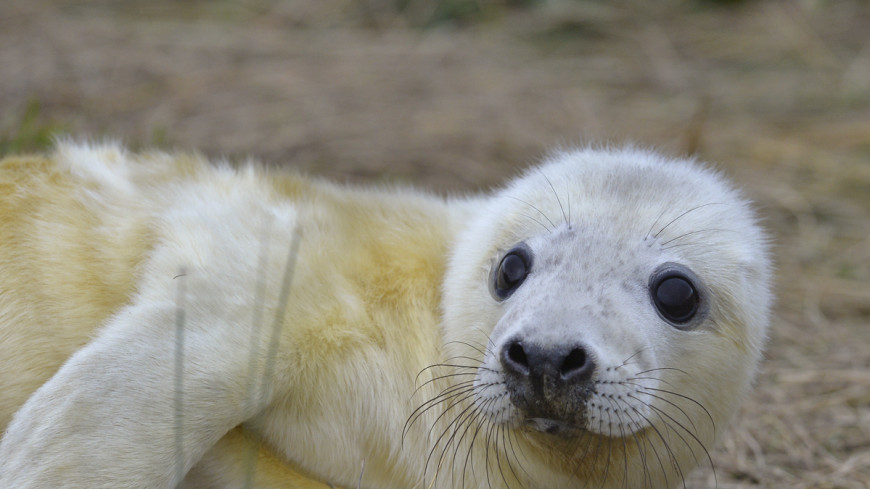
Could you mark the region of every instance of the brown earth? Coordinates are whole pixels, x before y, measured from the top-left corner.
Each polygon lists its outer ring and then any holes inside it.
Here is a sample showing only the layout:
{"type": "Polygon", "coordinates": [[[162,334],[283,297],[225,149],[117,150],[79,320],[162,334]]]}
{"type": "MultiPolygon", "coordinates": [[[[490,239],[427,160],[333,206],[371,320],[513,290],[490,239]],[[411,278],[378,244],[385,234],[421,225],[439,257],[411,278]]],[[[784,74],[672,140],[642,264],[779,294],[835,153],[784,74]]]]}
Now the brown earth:
{"type": "Polygon", "coordinates": [[[124,139],[128,144],[201,149],[211,156],[254,157],[273,165],[290,165],[337,180],[406,182],[443,191],[467,191],[497,184],[556,144],[590,141],[636,141],[676,154],[694,153],[731,175],[755,199],[775,242],[779,297],[767,361],[756,390],[714,452],[715,480],[709,467],[697,471],[686,484],[695,487],[746,488],[870,488],[870,3],[850,0],[712,2],[680,0],[603,2],[574,0],[528,1],[245,0],[117,2],[97,1],[2,0],[0,14],[0,152],[43,149],[53,133],[124,139]]]}

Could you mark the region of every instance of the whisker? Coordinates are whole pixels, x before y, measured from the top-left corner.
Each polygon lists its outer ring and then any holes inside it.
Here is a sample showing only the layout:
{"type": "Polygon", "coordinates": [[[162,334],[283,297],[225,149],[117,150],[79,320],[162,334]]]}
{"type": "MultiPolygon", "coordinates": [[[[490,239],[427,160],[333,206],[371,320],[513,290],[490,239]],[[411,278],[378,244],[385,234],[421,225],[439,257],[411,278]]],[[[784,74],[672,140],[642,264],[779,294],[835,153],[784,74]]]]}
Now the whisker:
{"type": "MultiPolygon", "coordinates": [[[[663,410],[650,404],[647,404],[653,411],[668,418],[671,422],[675,424],[684,432],[696,442],[704,452],[705,455],[712,468],[713,464],[712,458],[703,442],[690,430],[684,425],[671,416],[663,410]]],[[[678,430],[673,430],[681,439],[687,447],[690,446],[687,440],[682,436],[678,430]]],[[[692,450],[693,457],[696,463],[699,462],[695,454],[694,450],[692,450]]]]}
{"type": "MultiPolygon", "coordinates": [[[[638,429],[643,425],[632,417],[630,411],[624,412],[631,422],[634,428],[631,433],[631,436],[637,449],[639,457],[641,458],[641,465],[643,469],[643,479],[645,482],[645,487],[652,488],[652,476],[649,469],[646,452],[644,446],[641,442],[642,438],[638,436],[638,429]]],[[[661,459],[658,460],[664,474],[664,468],[661,464],[661,459]]],[[[658,455],[653,447],[653,451],[658,459],[658,455]]],[[[644,442],[647,439],[643,438],[644,442]]]]}
{"type": "MultiPolygon", "coordinates": [[[[486,417],[482,415],[479,411],[478,414],[477,419],[482,419],[482,421],[476,423],[476,428],[472,436],[463,466],[463,486],[466,479],[467,468],[470,461],[471,463],[472,476],[476,481],[477,477],[474,471],[473,452],[474,454],[474,445],[478,438],[477,437],[484,425],[487,421],[486,417]]],[[[485,408],[489,406],[495,399],[485,401],[483,407],[485,408]]]]}
{"type": "Polygon", "coordinates": [[[411,396],[412,397],[418,393],[422,389],[427,385],[437,382],[437,381],[454,377],[470,376],[471,375],[476,376],[478,372],[459,372],[457,373],[451,373],[431,378],[433,379],[428,380],[416,388],[413,392],[411,396]]]}
{"type": "MultiPolygon", "coordinates": [[[[619,438],[622,442],[623,446],[623,470],[624,468],[623,477],[623,487],[625,487],[628,471],[628,457],[627,459],[628,450],[623,424],[620,414],[620,410],[612,397],[608,397],[607,399],[611,406],[611,411],[608,411],[608,417],[610,412],[614,412],[616,414],[619,428],[619,438]]],[[[610,431],[612,432],[612,422],[609,426],[610,431]]]]}
{"type": "MultiPolygon", "coordinates": [[[[670,447],[670,445],[656,425],[648,418],[634,408],[630,406],[639,416],[645,420],[648,425],[658,437],[667,453],[672,466],[676,469],[682,481],[683,488],[686,489],[685,476],[675,454],[670,447]]],[[[670,429],[669,425],[666,421],[662,420],[664,425],[670,429]]],[[[666,470],[663,474],[667,483],[667,474],[666,470]]],[[[652,409],[652,406],[646,403],[642,403],[644,404],[652,409]]]]}
{"type": "Polygon", "coordinates": [[[637,372],[636,376],[654,372],[659,371],[673,371],[681,373],[691,378],[693,376],[684,370],[678,368],[670,367],[657,367],[659,368],[654,368],[637,372]]]}
{"type": "Polygon", "coordinates": [[[675,237],[661,243],[661,247],[667,247],[667,245],[674,241],[679,240],[692,235],[704,233],[715,232],[727,232],[736,233],[736,231],[732,230],[716,228],[711,228],[707,229],[703,229],[691,231],[675,237]]]}
{"type": "Polygon", "coordinates": [[[647,239],[652,233],[652,231],[656,226],[664,215],[668,210],[668,208],[666,208],[662,210],[662,211],[655,220],[650,227],[646,235],[647,239]]]}
{"type": "MultiPolygon", "coordinates": [[[[528,202],[513,196],[508,197],[512,199],[522,203],[528,206],[540,214],[549,223],[551,227],[547,228],[545,225],[544,228],[551,232],[555,230],[556,226],[553,222],[545,213],[535,206],[528,202]]],[[[537,222],[543,226],[543,224],[536,220],[534,221],[537,222]]]]}
{"type": "MultiPolygon", "coordinates": [[[[517,455],[516,449],[514,443],[517,435],[514,430],[509,430],[507,439],[508,441],[508,445],[510,449],[510,453],[512,454],[520,469],[524,472],[527,477],[532,477],[525,469],[525,468],[517,455]]],[[[528,460],[528,459],[523,452],[523,456],[528,460]]],[[[518,481],[520,478],[518,475],[517,477],[518,481]]]]}
{"type": "MultiPolygon", "coordinates": [[[[457,442],[451,462],[451,467],[455,467],[455,462],[463,441],[467,433],[468,433],[472,426],[480,426],[479,419],[483,415],[479,410],[475,409],[466,415],[466,419],[464,422],[465,428],[463,429],[457,442]]],[[[484,402],[486,406],[495,400],[494,399],[490,399],[484,402]]],[[[463,468],[463,484],[465,479],[465,468],[463,468]]],[[[474,440],[472,439],[472,445],[474,440]]]]}
{"type": "MultiPolygon", "coordinates": [[[[643,386],[639,386],[644,394],[650,395],[648,391],[659,392],[681,398],[694,404],[702,410],[703,410],[709,421],[715,434],[716,428],[715,422],[713,416],[704,405],[692,398],[679,393],[667,390],[643,386]]],[[[661,400],[677,407],[674,403],[666,399],[656,396],[652,396],[661,399],[661,400]]]]}
{"type": "Polygon", "coordinates": [[[632,359],[640,354],[645,350],[649,349],[649,347],[644,347],[637,351],[633,354],[625,359],[622,363],[618,368],[625,367],[630,363],[631,359],[632,359]]]}
{"type": "MultiPolygon", "coordinates": [[[[439,456],[439,467],[442,466],[446,455],[450,448],[456,441],[456,436],[463,425],[468,424],[469,420],[469,412],[475,412],[473,403],[464,409],[446,426],[442,436],[449,431],[451,432],[450,436],[445,440],[443,448],[439,456]]],[[[451,483],[455,478],[455,455],[460,447],[456,444],[453,461],[451,461],[451,483]]],[[[438,447],[438,441],[434,446],[438,447]]]]}
{"type": "Polygon", "coordinates": [[[484,330],[479,326],[475,326],[474,330],[481,334],[486,340],[486,345],[484,349],[488,353],[494,352],[495,344],[490,336],[490,332],[484,330]]]}
{"type": "MultiPolygon", "coordinates": [[[[504,469],[502,466],[502,458],[499,451],[495,449],[495,457],[498,470],[500,476],[505,485],[505,487],[510,488],[510,484],[507,479],[505,475],[504,469]]],[[[493,426],[495,433],[495,444],[497,448],[498,446],[499,435],[503,436],[504,432],[503,427],[495,424],[493,426]]]]}
{"type": "Polygon", "coordinates": [[[564,208],[556,190],[549,178],[541,170],[541,174],[547,182],[551,189],[556,199],[561,211],[564,220],[566,225],[570,227],[570,223],[564,208]]]}
{"type": "Polygon", "coordinates": [[[486,430],[485,441],[486,439],[485,449],[484,466],[487,485],[489,489],[492,489],[492,484],[490,476],[490,456],[491,436],[493,428],[496,425],[492,421],[487,419],[486,421],[488,425],[486,430]]]}
{"type": "MultiPolygon", "coordinates": [[[[678,410],[689,423],[692,427],[693,430],[697,431],[697,428],[691,418],[682,407],[671,401],[641,389],[640,392],[648,396],[661,401],[673,407],[678,410]]],[[[652,407],[651,405],[634,396],[629,393],[628,397],[632,398],[642,403],[644,403],[652,407]]]]}
{"type": "Polygon", "coordinates": [[[571,199],[570,201],[571,193],[566,183],[566,194],[568,213],[568,222],[569,230],[572,226],[572,216],[571,199]]]}
{"type": "MultiPolygon", "coordinates": [[[[468,468],[470,463],[472,477],[476,482],[477,478],[473,459],[474,453],[474,446],[478,439],[480,433],[489,422],[487,417],[483,413],[489,406],[497,400],[499,395],[483,402],[480,410],[476,410],[468,422],[474,422],[476,426],[471,438],[466,454],[462,472],[463,482],[463,488],[467,479],[468,468]]],[[[484,443],[488,443],[488,440],[484,440],[484,443]]],[[[464,439],[465,433],[462,436],[464,439]]],[[[485,459],[484,464],[487,464],[485,459]]],[[[459,448],[457,445],[457,452],[459,448]]]]}
{"type": "Polygon", "coordinates": [[[436,406],[440,403],[468,391],[473,391],[473,381],[467,381],[452,386],[446,389],[436,396],[426,401],[415,409],[411,414],[406,422],[403,432],[403,437],[422,414],[436,406]]]}
{"type": "MultiPolygon", "coordinates": [[[[453,425],[462,417],[460,416],[450,421],[438,437],[429,452],[424,468],[424,474],[426,473],[430,464],[432,457],[435,453],[439,445],[444,441],[446,442],[445,437],[453,425]]],[[[430,430],[435,428],[439,420],[448,413],[451,409],[470,397],[473,396],[473,389],[470,393],[452,403],[436,418],[430,430]]],[[[443,463],[443,456],[444,452],[443,451],[439,457],[438,467],[439,471],[443,463]]]]}
{"type": "MultiPolygon", "coordinates": [[[[659,453],[652,441],[649,437],[643,437],[642,440],[650,446],[655,456],[659,466],[665,479],[666,484],[664,485],[668,486],[667,481],[668,478],[666,469],[659,453]]],[[[637,414],[647,425],[652,426],[651,421],[647,417],[642,414],[635,408],[629,404],[629,408],[637,414]]],[[[650,488],[652,484],[650,479],[650,488]]]]}
{"type": "Polygon", "coordinates": [[[435,368],[441,367],[448,368],[454,368],[475,369],[479,368],[475,366],[470,366],[458,364],[442,363],[433,364],[423,368],[415,377],[415,386],[417,383],[421,375],[428,370],[435,368]]]}
{"type": "MultiPolygon", "coordinates": [[[[411,427],[425,412],[443,402],[465,394],[469,392],[474,392],[473,380],[463,382],[452,386],[446,389],[436,396],[428,400],[415,409],[409,417],[403,429],[403,438],[407,434],[411,427]]],[[[453,406],[448,406],[436,420],[436,422],[453,406]]]]}
{"type": "Polygon", "coordinates": [[[466,346],[475,350],[482,355],[485,355],[485,346],[479,343],[475,346],[470,343],[465,341],[454,340],[445,343],[445,345],[454,344],[458,344],[466,346]]]}
{"type": "Polygon", "coordinates": [[[702,204],[692,208],[684,212],[669,222],[657,232],[653,236],[656,240],[665,230],[677,221],[683,217],[691,213],[708,206],[715,205],[727,205],[723,203],[713,202],[712,203],[702,204]]]}
{"type": "Polygon", "coordinates": [[[525,213],[521,213],[522,216],[529,220],[534,222],[542,227],[545,231],[552,232],[553,230],[545,225],[544,223],[534,217],[529,215],[525,213]]]}

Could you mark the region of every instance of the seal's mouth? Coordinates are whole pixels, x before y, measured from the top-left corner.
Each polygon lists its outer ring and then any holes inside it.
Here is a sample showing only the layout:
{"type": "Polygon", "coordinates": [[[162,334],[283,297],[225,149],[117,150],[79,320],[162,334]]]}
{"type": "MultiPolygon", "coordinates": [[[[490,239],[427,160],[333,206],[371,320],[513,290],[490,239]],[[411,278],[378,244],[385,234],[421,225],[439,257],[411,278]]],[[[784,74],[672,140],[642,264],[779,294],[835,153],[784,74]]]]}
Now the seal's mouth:
{"type": "Polygon", "coordinates": [[[525,424],[526,426],[536,431],[547,434],[565,437],[575,436],[583,429],[562,421],[548,418],[525,418],[525,424]]]}

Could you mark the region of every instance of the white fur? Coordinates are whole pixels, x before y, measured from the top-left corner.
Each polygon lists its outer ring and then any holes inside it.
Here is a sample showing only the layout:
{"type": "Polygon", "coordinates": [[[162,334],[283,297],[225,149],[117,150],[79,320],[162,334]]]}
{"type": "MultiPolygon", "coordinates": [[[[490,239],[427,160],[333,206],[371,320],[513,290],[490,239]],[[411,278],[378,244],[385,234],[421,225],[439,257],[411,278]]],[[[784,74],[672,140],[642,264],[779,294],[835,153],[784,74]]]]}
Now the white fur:
{"type": "MultiPolygon", "coordinates": [[[[141,245],[144,257],[134,270],[106,260],[106,274],[133,274],[136,290],[103,323],[76,326],[94,338],[78,351],[19,408],[0,443],[0,487],[174,487],[189,471],[188,484],[202,484],[209,473],[220,487],[238,487],[243,471],[221,466],[218,460],[245,461],[227,431],[250,422],[275,460],[322,480],[354,487],[364,461],[363,488],[438,487],[675,487],[723,428],[751,384],[765,340],[770,300],[766,243],[744,198],[717,174],[690,161],[665,159],[641,149],[561,151],[491,196],[447,201],[407,190],[356,191],[296,178],[274,187],[269,178],[250,168],[207,167],[194,156],[190,175],[176,169],[177,157],[163,154],[131,155],[117,146],[62,145],[53,158],[76,190],[76,201],[98,219],[94,243],[103,243],[144,228],[150,241],[141,245]],[[559,439],[549,438],[509,400],[497,351],[517,334],[532,335],[543,345],[581,340],[596,357],[596,388],[579,427],[584,433],[569,450],[559,439]],[[707,301],[704,317],[682,330],[657,315],[648,291],[649,276],[666,261],[685,265],[700,277],[707,301]],[[534,252],[537,266],[516,293],[502,303],[493,299],[488,282],[501,255],[521,241],[534,252]],[[621,461],[584,456],[583,446],[622,438],[648,452],[621,461]],[[473,395],[414,411],[463,380],[473,380],[473,395]],[[474,366],[474,377],[449,377],[469,370],[426,366],[453,363],[474,366]],[[294,275],[288,297],[280,295],[287,266],[294,275]]],[[[15,304],[0,301],[0,334],[30,320],[15,304]]],[[[55,233],[50,215],[36,225],[55,233]]]]}

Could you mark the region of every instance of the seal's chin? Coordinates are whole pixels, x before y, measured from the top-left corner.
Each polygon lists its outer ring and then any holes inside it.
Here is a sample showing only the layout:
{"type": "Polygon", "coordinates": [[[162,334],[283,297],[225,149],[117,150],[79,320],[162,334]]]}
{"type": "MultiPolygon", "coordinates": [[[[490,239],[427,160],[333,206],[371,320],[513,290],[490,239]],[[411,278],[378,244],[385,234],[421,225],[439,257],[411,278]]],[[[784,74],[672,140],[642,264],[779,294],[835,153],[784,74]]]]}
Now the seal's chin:
{"type": "Polygon", "coordinates": [[[542,433],[564,437],[571,437],[579,435],[584,429],[568,424],[562,421],[546,418],[525,418],[525,425],[529,428],[542,433]]]}

